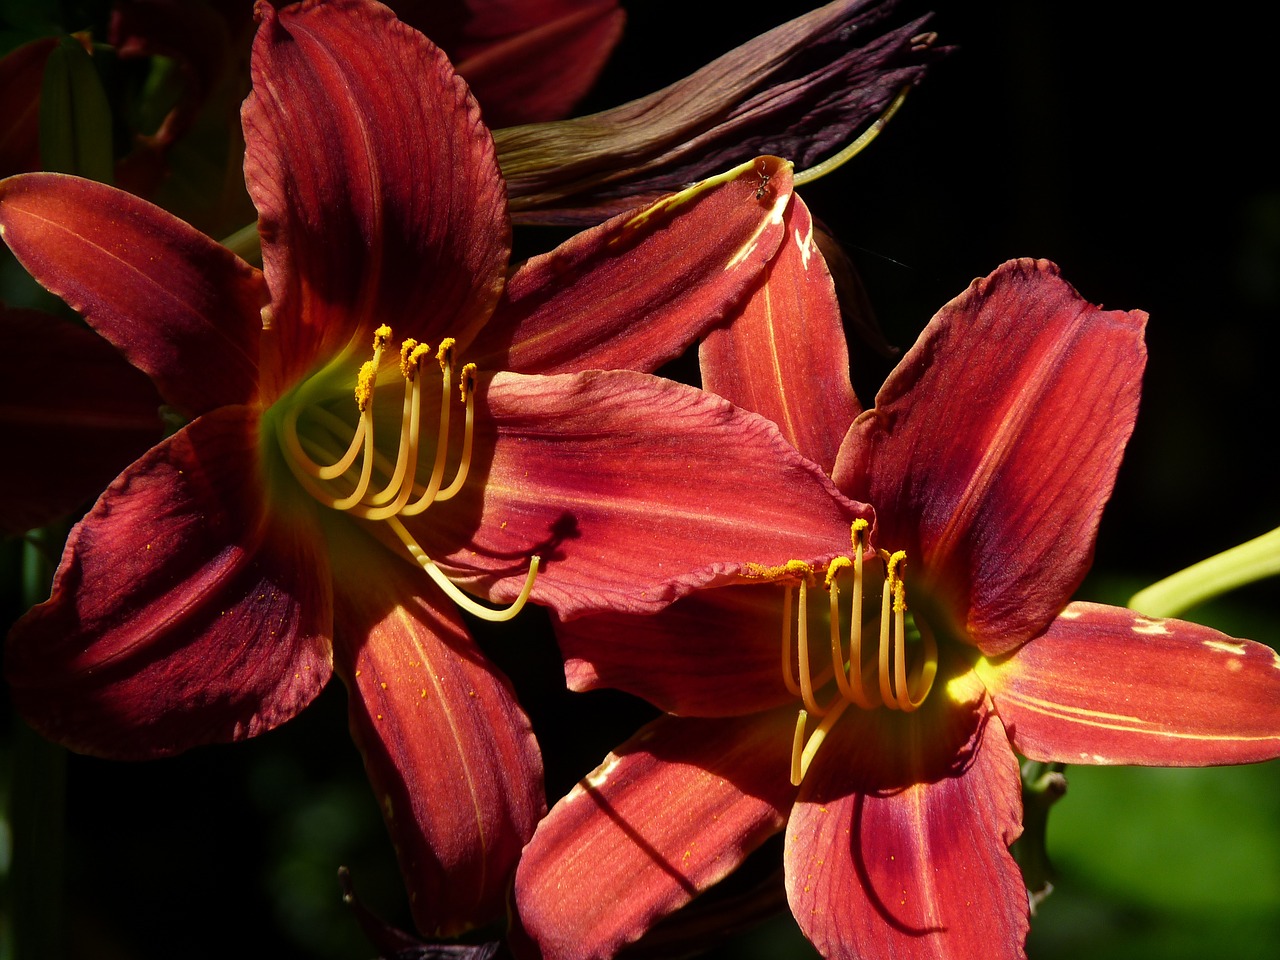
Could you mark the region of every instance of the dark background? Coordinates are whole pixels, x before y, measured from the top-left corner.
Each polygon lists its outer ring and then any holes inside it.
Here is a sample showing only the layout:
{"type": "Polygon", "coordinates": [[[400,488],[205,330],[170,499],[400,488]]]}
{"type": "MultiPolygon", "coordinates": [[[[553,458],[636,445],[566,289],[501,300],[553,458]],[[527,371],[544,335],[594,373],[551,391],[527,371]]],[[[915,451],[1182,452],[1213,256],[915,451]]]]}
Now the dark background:
{"type": "MultiPolygon", "coordinates": [[[[1275,14],[1259,15],[1257,3],[1219,2],[1178,18],[1164,2],[1049,4],[988,0],[900,6],[905,16],[936,9],[932,27],[955,52],[940,64],[866,153],[802,194],[852,252],[889,339],[905,348],[938,307],[1011,256],[1052,258],[1086,298],[1110,307],[1149,310],[1150,361],[1140,421],[1101,533],[1096,570],[1082,594],[1121,603],[1134,588],[1280,524],[1275,474],[1277,322],[1280,318],[1280,176],[1270,139],[1276,111],[1275,14]]],[[[136,766],[70,756],[67,763],[65,940],[76,958],[364,957],[373,955],[339,902],[336,867],[351,866],[358,889],[374,909],[407,926],[397,872],[357,754],[346,735],[344,694],[336,683],[299,719],[255,741],[136,766]]],[[[1203,771],[1071,770],[1072,789],[1050,823],[1050,851],[1058,867],[1058,889],[1033,922],[1031,957],[1265,957],[1280,938],[1280,772],[1274,763],[1255,768],[1203,771]]],[[[603,107],[660,86],[808,7],[808,3],[630,2],[628,31],[587,108],[603,107]]],[[[482,633],[487,650],[512,674],[544,740],[557,746],[547,774],[552,800],[649,714],[646,709],[609,694],[559,694],[557,663],[540,611],[529,611],[516,629],[482,633]]],[[[1233,632],[1277,643],[1277,593],[1274,580],[1193,615],[1233,632]]],[[[808,956],[785,918],[722,948],[725,957],[808,956]]],[[[859,395],[868,403],[877,384],[858,382],[859,395]]]]}

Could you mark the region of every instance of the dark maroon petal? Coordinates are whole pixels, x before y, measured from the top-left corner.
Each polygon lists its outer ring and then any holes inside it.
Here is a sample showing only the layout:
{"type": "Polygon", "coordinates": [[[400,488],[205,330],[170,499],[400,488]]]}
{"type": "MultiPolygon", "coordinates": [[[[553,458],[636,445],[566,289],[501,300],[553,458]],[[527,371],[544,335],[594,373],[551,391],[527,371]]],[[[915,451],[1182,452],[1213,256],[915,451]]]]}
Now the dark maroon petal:
{"type": "Polygon", "coordinates": [[[543,559],[532,597],[566,617],[607,609],[650,613],[697,587],[736,580],[752,563],[772,568],[794,558],[821,563],[850,550],[850,522],[871,511],[840,496],[826,476],[785,442],[772,423],[702,391],[655,377],[622,370],[553,376],[503,374],[481,379],[477,399],[476,456],[462,494],[406,522],[426,552],[499,601],[512,600],[522,587],[531,553],[543,559]]]}
{"type": "Polygon", "coordinates": [[[784,243],[768,268],[764,281],[730,325],[711,331],[698,349],[704,388],[774,421],[793,446],[826,471],[833,469],[839,445],[860,408],[850,381],[849,358],[833,281],[815,241],[812,217],[801,199],[795,197],[786,214],[784,243]]]}
{"type": "Polygon", "coordinates": [[[254,90],[243,109],[246,144],[245,178],[259,211],[265,273],[271,287],[282,386],[333,356],[353,340],[363,354],[378,324],[389,324],[397,338],[412,337],[435,343],[448,334],[464,345],[488,316],[501,289],[508,254],[509,234],[503,185],[497,173],[490,136],[467,89],[438,48],[377,5],[339,0],[290,6],[277,13],[268,3],[257,6],[262,18],[252,60],[254,90]]]}
{"type": "Polygon", "coordinates": [[[892,27],[884,22],[895,4],[881,0],[839,0],[781,25],[730,52],[678,82],[645,97],[599,113],[549,124],[528,125],[495,132],[499,160],[511,194],[513,217],[526,222],[593,223],[756,156],[770,154],[789,158],[803,171],[836,153],[881,115],[903,89],[921,82],[928,64],[937,58],[932,35],[923,32],[927,17],[892,27]]]}
{"type": "Polygon", "coordinates": [[[0,307],[0,357],[4,358],[0,386],[0,432],[7,440],[6,466],[0,474],[0,533],[14,533],[35,528],[93,499],[125,467],[161,439],[160,399],[147,377],[127,363],[113,347],[87,329],[38,312],[0,307]]]}
{"type": "Polygon", "coordinates": [[[516,878],[516,900],[522,925],[547,957],[571,960],[608,956],[737,867],[748,853],[781,828],[795,791],[788,780],[792,714],[782,711],[729,720],[662,718],[642,729],[552,808],[523,854],[516,878]]]}
{"type": "Polygon", "coordinates": [[[555,624],[557,637],[564,658],[568,687],[580,691],[608,687],[639,695],[664,711],[687,716],[733,716],[757,712],[794,701],[782,679],[780,654],[783,621],[783,586],[761,585],[699,591],[650,616],[604,613],[555,624]]]}
{"type": "Polygon", "coordinates": [[[592,369],[634,369],[648,372],[679,355],[709,328],[732,315],[778,250],[783,237],[783,216],[791,197],[791,165],[774,157],[762,157],[637,211],[619,217],[576,236],[553,251],[522,264],[508,283],[506,295],[474,349],[480,369],[502,369],[528,373],[556,373],[592,369]]]}
{"type": "Polygon", "coordinates": [[[886,382],[871,409],[858,418],[842,448],[833,478],[847,495],[876,504],[880,548],[907,551],[907,591],[921,590],[954,621],[950,626],[992,655],[1008,651],[1046,627],[1075,591],[1091,562],[1098,521],[1107,500],[1136,415],[1145,356],[1143,312],[1103,311],[1081,298],[1047,261],[1010,261],[941,309],[886,382]]]}
{"type": "Polygon", "coordinates": [[[789,900],[800,927],[824,956],[892,960],[972,959],[1019,960],[1027,932],[1028,899],[1019,870],[1006,848],[1022,832],[1019,768],[999,720],[980,704],[959,704],[940,689],[919,713],[905,716],[882,709],[869,714],[846,712],[818,754],[787,824],[785,857],[789,900]]]}
{"type": "Polygon", "coordinates": [[[519,854],[545,809],[541,760],[534,734],[507,681],[471,641],[455,609],[417,571],[354,531],[352,538],[335,544],[337,646],[335,657],[350,694],[350,723],[397,851],[418,929],[433,935],[452,935],[502,916],[519,854]]]}
{"type": "Polygon", "coordinates": [[[1201,625],[1182,621],[1150,619],[1126,609],[1074,602],[1039,636],[1000,662],[979,664],[979,671],[1018,750],[1032,759],[1076,763],[1191,766],[1254,762],[1280,756],[1280,654],[1263,644],[1233,638],[1201,625]]]}
{"type": "Polygon", "coordinates": [[[235,407],[208,414],[148,452],[111,485],[71,535],[48,602],[34,608],[10,631],[5,668],[18,711],[42,734],[77,751],[124,759],[173,754],[196,744],[244,739],[280,724],[301,710],[325,684],[331,671],[331,603],[327,558],[311,513],[267,509],[258,468],[257,417],[251,408],[235,407]]]}
{"type": "MultiPolygon", "coordinates": [[[[459,74],[467,80],[482,107],[487,124],[492,127],[555,120],[565,117],[590,89],[621,36],[625,16],[614,0],[589,0],[565,9],[566,3],[545,2],[520,4],[526,8],[537,8],[537,23],[516,32],[466,45],[462,54],[453,53],[459,74]]],[[[480,3],[477,16],[506,13],[507,3],[480,3]]]]}
{"type": "Polygon", "coordinates": [[[60,43],[57,37],[47,37],[28,42],[0,57],[0,88],[5,94],[0,100],[0,178],[22,172],[39,170],[41,166],[39,135],[39,102],[45,67],[50,54],[60,43]]]}
{"type": "Polygon", "coordinates": [[[151,376],[165,401],[189,415],[256,399],[260,309],[267,297],[261,274],[224,248],[170,214],[130,194],[99,183],[65,175],[38,173],[17,176],[0,183],[0,231],[17,258],[39,283],[63,299],[137,368],[151,376]]]}

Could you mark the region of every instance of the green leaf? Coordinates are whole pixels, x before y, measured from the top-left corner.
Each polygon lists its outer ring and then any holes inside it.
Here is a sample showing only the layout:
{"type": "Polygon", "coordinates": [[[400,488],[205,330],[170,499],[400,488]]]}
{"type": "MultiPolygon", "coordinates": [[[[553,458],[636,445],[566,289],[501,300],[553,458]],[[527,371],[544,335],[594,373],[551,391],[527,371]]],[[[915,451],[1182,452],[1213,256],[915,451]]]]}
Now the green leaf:
{"type": "Polygon", "coordinates": [[[113,161],[110,108],[100,79],[89,54],[75,37],[65,37],[50,55],[45,70],[41,92],[40,117],[40,142],[42,167],[51,171],[74,174],[106,183],[112,183],[113,161]]]}

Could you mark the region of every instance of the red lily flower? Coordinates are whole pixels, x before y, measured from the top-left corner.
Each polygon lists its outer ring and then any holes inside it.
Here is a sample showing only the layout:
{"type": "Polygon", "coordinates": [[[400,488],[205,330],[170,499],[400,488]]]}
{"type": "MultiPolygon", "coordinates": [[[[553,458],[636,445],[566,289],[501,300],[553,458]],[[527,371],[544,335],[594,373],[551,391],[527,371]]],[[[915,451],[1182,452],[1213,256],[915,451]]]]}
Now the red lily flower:
{"type": "Polygon", "coordinates": [[[539,749],[506,680],[471,643],[457,605],[477,616],[507,619],[531,596],[567,614],[602,608],[651,611],[697,586],[737,574],[724,555],[813,555],[859,513],[763,419],[706,393],[641,373],[668,360],[737,305],[779,247],[790,196],[790,166],[767,157],[580,235],[506,276],[510,233],[491,139],[466,88],[438,49],[375,3],[340,0],[281,9],[262,2],[252,62],[254,90],[244,107],[246,178],[260,214],[264,267],[261,273],[162,209],[102,184],[54,174],[25,174],[0,183],[0,230],[20,262],[152,379],[165,403],[193,420],[124,469],[71,534],[49,598],[10,632],[6,668],[16,706],[39,731],[75,749],[116,758],[146,758],[259,734],[298,713],[337,671],[350,693],[351,725],[394,838],[423,932],[450,932],[500,913],[516,857],[544,809],[539,749]],[[774,524],[825,514],[779,553],[774,524]],[[701,519],[713,502],[725,503],[718,523],[701,519]],[[407,338],[397,352],[387,327],[407,338]]]}
{"type": "Polygon", "coordinates": [[[1007,846],[1022,832],[1019,766],[1013,750],[1040,761],[1193,765],[1255,761],[1280,755],[1280,656],[1267,647],[1185,622],[1146,619],[1128,610],[1068,601],[1090,563],[1096,527],[1134,421],[1144,360],[1143,314],[1101,310],[1086,303],[1045,262],[1009,262],[942,309],[885,383],[873,408],[859,415],[828,277],[806,242],[789,243],[742,320],[706,338],[701,355],[705,386],[768,415],[847,495],[876,505],[875,530],[856,524],[844,557],[821,569],[802,562],[764,574],[785,584],[700,591],[653,617],[593,616],[560,625],[569,681],[577,690],[609,685],[643,695],[670,713],[638,732],[552,809],[522,857],[515,891],[523,925],[547,958],[606,957],[730,871],[769,835],[785,829],[786,891],[797,922],[825,957],[1020,957],[1027,928],[1028,896],[1007,846]],[[893,553],[871,551],[868,534],[893,553]]]}

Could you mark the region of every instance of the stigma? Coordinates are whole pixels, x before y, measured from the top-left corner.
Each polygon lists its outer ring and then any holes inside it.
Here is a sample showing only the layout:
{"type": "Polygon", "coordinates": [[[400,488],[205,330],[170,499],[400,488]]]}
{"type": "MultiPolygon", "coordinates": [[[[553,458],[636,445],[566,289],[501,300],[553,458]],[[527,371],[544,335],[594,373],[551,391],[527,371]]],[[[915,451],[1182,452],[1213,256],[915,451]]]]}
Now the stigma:
{"type": "Polygon", "coordinates": [[[323,404],[308,402],[304,391],[276,422],[278,440],[288,466],[300,485],[322,506],[368,521],[385,522],[410,556],[459,607],[476,616],[493,621],[512,619],[526,603],[537,575],[540,558],[532,555],[523,590],[512,604],[499,610],[484,606],[462,591],[420,547],[403,522],[460,493],[466,481],[472,460],[477,372],[471,362],[456,371],[455,340],[446,337],[436,350],[411,338],[401,342],[397,377],[404,382],[394,460],[378,447],[375,425],[375,407],[380,381],[397,375],[391,364],[383,362],[393,331],[384,324],[375,331],[371,357],[362,364],[355,379],[354,399],[357,416],[354,424],[323,404]],[[434,446],[423,446],[424,381],[429,381],[432,357],[440,372],[440,394],[434,446]],[[447,484],[451,432],[456,435],[453,398],[455,381],[463,414],[461,451],[447,484]]]}
{"type": "Polygon", "coordinates": [[[819,586],[817,571],[801,561],[791,561],[781,572],[794,581],[786,586],[781,653],[782,678],[787,690],[802,701],[794,732],[790,779],[798,787],[830,730],[850,706],[865,710],[882,708],[913,713],[926,701],[937,675],[938,657],[936,639],[923,623],[911,643],[904,577],[908,559],[903,551],[872,553],[869,562],[884,572],[878,601],[865,597],[867,520],[858,518],[851,527],[852,557],[840,556],[830,562],[819,586]],[[814,589],[826,589],[829,603],[829,646],[815,664],[808,633],[809,594],[814,589]],[[851,578],[847,641],[843,634],[839,582],[851,578]],[[809,717],[820,718],[817,727],[808,733],[809,717]]]}

